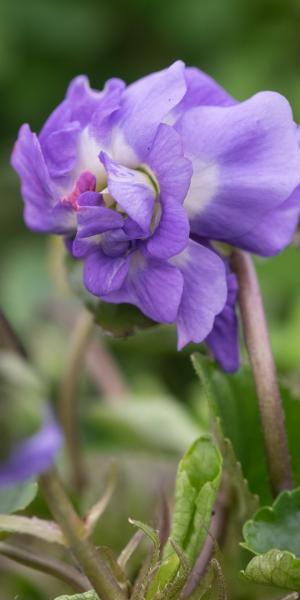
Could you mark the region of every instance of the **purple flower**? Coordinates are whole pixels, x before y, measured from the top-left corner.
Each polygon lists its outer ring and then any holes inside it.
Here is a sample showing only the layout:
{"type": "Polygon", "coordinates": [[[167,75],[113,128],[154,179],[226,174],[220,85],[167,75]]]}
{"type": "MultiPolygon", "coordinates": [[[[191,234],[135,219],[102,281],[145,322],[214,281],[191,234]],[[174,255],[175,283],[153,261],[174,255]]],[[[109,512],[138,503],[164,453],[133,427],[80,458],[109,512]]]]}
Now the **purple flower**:
{"type": "Polygon", "coordinates": [[[226,369],[233,370],[238,364],[236,317],[234,311],[236,293],[234,279],[227,271],[223,260],[213,248],[211,241],[221,241],[266,256],[276,253],[289,242],[297,223],[299,211],[300,158],[296,129],[288,102],[279,93],[263,92],[239,104],[209,77],[197,69],[187,68],[179,60],[166,70],[148,76],[127,87],[119,79],[110,80],[101,93],[91,90],[86,79],[80,76],[71,83],[66,98],[50,117],[38,137],[25,125],[21,128],[11,163],[20,175],[25,206],[25,221],[31,229],[65,235],[74,257],[84,260],[84,282],[87,289],[106,302],[135,304],[145,315],[160,323],[176,323],[179,349],[192,340],[197,343],[207,338],[211,348],[226,369]]]}
{"type": "Polygon", "coordinates": [[[36,433],[15,446],[8,457],[4,461],[0,461],[0,488],[9,487],[41,474],[50,468],[62,443],[62,435],[56,423],[50,415],[47,415],[42,428],[36,433]]]}

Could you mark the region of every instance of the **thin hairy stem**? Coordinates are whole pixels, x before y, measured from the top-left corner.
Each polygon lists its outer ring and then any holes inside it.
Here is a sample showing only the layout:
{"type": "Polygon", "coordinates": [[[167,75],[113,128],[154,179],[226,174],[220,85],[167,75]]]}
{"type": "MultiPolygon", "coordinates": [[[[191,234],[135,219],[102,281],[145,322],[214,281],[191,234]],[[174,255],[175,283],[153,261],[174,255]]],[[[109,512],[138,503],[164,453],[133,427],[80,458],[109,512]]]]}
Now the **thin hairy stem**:
{"type": "Polygon", "coordinates": [[[293,485],[284,418],[275,365],[270,343],[265,314],[256,272],[250,255],[239,250],[235,250],[232,256],[232,265],[237,277],[239,285],[239,304],[243,327],[245,340],[255,383],[263,430],[270,481],[275,496],[282,490],[291,489],[293,485]]]}
{"type": "Polygon", "coordinates": [[[76,592],[83,592],[89,590],[91,586],[86,577],[75,568],[67,564],[49,557],[41,556],[25,548],[8,543],[0,542],[0,554],[20,564],[47,574],[52,576],[66,583],[76,592]]]}
{"type": "Polygon", "coordinates": [[[93,317],[88,311],[84,309],[77,321],[71,338],[65,371],[61,387],[60,400],[60,413],[61,423],[64,431],[66,444],[71,465],[74,484],[79,490],[85,482],[85,472],[80,449],[80,438],[76,406],[76,392],[79,378],[84,361],[84,357],[93,327],[93,317]]]}
{"type": "Polygon", "coordinates": [[[126,596],[118,584],[108,564],[99,553],[87,536],[84,523],[75,511],[65,491],[57,472],[53,469],[40,478],[41,487],[53,517],[60,526],[79,564],[91,583],[94,589],[102,600],[125,600],[126,596]]]}

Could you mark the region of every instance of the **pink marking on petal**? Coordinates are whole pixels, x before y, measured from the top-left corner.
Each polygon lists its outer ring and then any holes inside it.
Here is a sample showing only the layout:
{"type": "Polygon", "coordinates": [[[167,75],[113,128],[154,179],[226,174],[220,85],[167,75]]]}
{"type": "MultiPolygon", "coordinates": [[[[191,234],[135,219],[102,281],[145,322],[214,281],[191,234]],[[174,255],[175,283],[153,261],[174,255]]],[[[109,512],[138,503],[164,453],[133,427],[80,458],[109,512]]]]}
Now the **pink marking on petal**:
{"type": "Polygon", "coordinates": [[[75,210],[78,210],[78,205],[77,200],[80,195],[84,192],[91,191],[96,191],[96,177],[92,173],[88,171],[84,171],[77,179],[74,187],[72,191],[64,200],[68,202],[73,206],[75,210]]]}

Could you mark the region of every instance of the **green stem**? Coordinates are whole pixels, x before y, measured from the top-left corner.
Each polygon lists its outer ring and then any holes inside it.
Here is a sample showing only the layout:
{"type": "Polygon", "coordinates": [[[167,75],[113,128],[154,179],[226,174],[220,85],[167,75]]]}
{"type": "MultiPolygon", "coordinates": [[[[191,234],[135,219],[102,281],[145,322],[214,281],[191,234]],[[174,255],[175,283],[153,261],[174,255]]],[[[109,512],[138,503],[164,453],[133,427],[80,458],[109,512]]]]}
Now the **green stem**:
{"type": "Polygon", "coordinates": [[[46,500],[54,518],[61,528],[77,560],[88,579],[101,600],[125,600],[126,596],[119,586],[107,563],[100,555],[92,543],[87,536],[84,524],[75,511],[66,494],[61,481],[54,468],[40,478],[41,486],[46,500]]]}
{"type": "Polygon", "coordinates": [[[239,250],[234,250],[232,257],[232,265],[237,277],[239,285],[239,303],[245,339],[256,388],[264,436],[269,475],[274,495],[285,489],[291,489],[293,485],[283,410],[277,378],[276,369],[273,357],[259,285],[255,269],[250,255],[239,250]]]}
{"type": "Polygon", "coordinates": [[[76,393],[79,378],[84,361],[84,357],[89,340],[93,325],[93,316],[85,309],[80,315],[74,329],[70,342],[70,349],[61,388],[60,399],[60,416],[70,461],[74,483],[75,487],[80,490],[85,481],[85,471],[80,450],[79,433],[77,414],[75,403],[76,393]]]}
{"type": "Polygon", "coordinates": [[[2,309],[0,309],[0,344],[6,349],[16,353],[22,358],[27,359],[27,354],[25,349],[22,343],[11,326],[4,313],[2,309]]]}
{"type": "Polygon", "coordinates": [[[89,590],[91,586],[85,576],[79,572],[76,568],[51,558],[38,555],[24,548],[14,545],[8,543],[0,542],[0,554],[20,564],[47,574],[53,576],[69,585],[75,592],[83,592],[89,590]]]}

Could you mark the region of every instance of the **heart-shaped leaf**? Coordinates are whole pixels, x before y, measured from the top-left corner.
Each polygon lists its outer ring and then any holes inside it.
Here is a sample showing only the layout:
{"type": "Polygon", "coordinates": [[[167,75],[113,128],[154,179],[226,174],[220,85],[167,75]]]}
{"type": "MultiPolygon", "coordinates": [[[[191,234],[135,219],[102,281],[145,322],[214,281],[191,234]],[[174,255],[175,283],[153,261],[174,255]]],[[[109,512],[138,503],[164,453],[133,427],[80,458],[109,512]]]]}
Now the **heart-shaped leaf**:
{"type": "Polygon", "coordinates": [[[300,590],[300,559],[295,557],[296,556],[286,551],[282,551],[274,549],[264,554],[254,557],[247,566],[243,574],[248,579],[258,584],[271,585],[280,588],[286,589],[291,591],[300,590]]]}
{"type": "Polygon", "coordinates": [[[300,487],[294,490],[282,492],[270,507],[263,507],[256,512],[253,518],[246,523],[243,530],[245,542],[243,546],[258,556],[251,560],[244,573],[247,578],[259,583],[273,585],[291,590],[300,590],[300,487]]]}
{"type": "Polygon", "coordinates": [[[280,494],[271,507],[263,507],[256,512],[253,518],[245,523],[243,530],[245,541],[244,546],[252,552],[256,554],[264,553],[272,549],[276,549],[284,551],[288,551],[300,558],[300,487],[292,491],[285,491],[280,494]]]}

